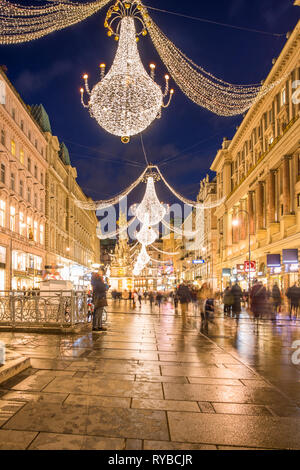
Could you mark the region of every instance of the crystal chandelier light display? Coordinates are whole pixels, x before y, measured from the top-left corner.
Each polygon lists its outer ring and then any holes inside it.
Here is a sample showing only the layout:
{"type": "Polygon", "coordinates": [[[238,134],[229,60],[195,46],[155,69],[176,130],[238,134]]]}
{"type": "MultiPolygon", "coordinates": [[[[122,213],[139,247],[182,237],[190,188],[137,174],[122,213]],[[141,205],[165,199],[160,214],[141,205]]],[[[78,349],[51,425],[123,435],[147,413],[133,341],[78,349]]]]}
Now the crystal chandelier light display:
{"type": "Polygon", "coordinates": [[[143,224],[139,232],[136,232],[135,236],[139,243],[146,246],[151,245],[157,239],[158,235],[156,231],[149,225],[149,215],[147,212],[146,217],[147,221],[143,224]]]}
{"type": "MultiPolygon", "coordinates": [[[[138,36],[135,28],[134,17],[125,10],[112,19],[121,18],[117,30],[120,34],[114,33],[106,19],[105,25],[109,26],[108,35],[114,34],[116,39],[119,43],[115,58],[109,71],[105,76],[105,64],[100,64],[101,74],[101,79],[90,92],[87,80],[88,76],[84,74],[85,90],[89,96],[89,102],[85,105],[83,97],[84,89],[81,88],[81,99],[83,106],[87,107],[100,126],[113,135],[120,136],[123,143],[129,142],[130,137],[143,131],[157,118],[161,116],[161,108],[169,105],[174,90],[169,90],[169,75],[164,76],[166,81],[164,92],[154,80],[155,65],[150,63],[150,76],[146,71],[141,61],[137,47],[138,36]],[[164,104],[163,98],[169,96],[164,104]]],[[[145,35],[146,30],[143,26],[141,34],[145,35]]],[[[121,2],[118,12],[124,6],[121,2]]]]}
{"type": "Polygon", "coordinates": [[[144,224],[148,224],[151,226],[157,225],[164,217],[166,214],[166,208],[162,205],[158,199],[155,189],[153,176],[149,176],[147,179],[146,191],[143,199],[136,209],[135,213],[138,220],[144,224]]]}

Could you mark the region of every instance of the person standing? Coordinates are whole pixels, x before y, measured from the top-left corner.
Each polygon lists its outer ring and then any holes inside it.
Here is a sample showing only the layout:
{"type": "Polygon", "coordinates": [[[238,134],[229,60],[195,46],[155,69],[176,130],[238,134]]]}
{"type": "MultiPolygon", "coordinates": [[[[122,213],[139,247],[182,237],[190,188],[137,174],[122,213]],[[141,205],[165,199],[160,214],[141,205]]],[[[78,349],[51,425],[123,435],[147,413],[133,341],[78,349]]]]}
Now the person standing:
{"type": "Polygon", "coordinates": [[[233,296],[231,292],[231,290],[229,286],[227,286],[224,291],[223,297],[224,309],[224,315],[226,315],[230,316],[233,303],[233,296]]]}
{"type": "Polygon", "coordinates": [[[93,273],[92,276],[91,283],[93,291],[93,302],[94,306],[93,319],[93,331],[97,331],[106,330],[102,324],[102,318],[104,307],[107,306],[106,294],[107,288],[103,280],[102,273],[93,273]]]}
{"type": "Polygon", "coordinates": [[[183,323],[186,323],[186,320],[188,305],[191,300],[190,292],[188,287],[185,283],[181,283],[178,288],[177,292],[181,306],[181,308],[183,323]]]}
{"type": "Polygon", "coordinates": [[[231,290],[231,294],[233,298],[232,309],[232,314],[235,318],[239,318],[239,317],[241,310],[241,300],[243,296],[243,294],[241,288],[237,282],[232,286],[231,290]]]}

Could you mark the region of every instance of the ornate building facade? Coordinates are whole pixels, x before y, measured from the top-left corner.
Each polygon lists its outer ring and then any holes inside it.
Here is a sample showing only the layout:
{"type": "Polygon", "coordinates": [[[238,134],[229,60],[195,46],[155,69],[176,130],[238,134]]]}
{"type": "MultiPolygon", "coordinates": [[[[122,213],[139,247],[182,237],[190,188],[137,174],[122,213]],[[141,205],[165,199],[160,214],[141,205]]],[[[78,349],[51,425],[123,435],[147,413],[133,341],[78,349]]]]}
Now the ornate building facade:
{"type": "Polygon", "coordinates": [[[0,70],[0,195],[0,290],[17,289],[24,287],[37,287],[40,281],[46,258],[45,235],[46,218],[45,209],[45,188],[48,165],[46,158],[46,151],[47,143],[42,131],[31,115],[30,110],[24,103],[6,76],[3,70],[0,70]]]}
{"type": "Polygon", "coordinates": [[[40,283],[47,275],[65,279],[72,279],[75,285],[84,285],[84,274],[90,271],[93,263],[100,263],[99,241],[96,235],[97,219],[95,212],[83,210],[76,205],[76,201],[89,201],[76,181],[76,169],[71,166],[68,150],[52,133],[48,116],[42,105],[28,107],[23,101],[7,77],[3,69],[0,69],[0,290],[40,287],[40,283]]]}
{"type": "Polygon", "coordinates": [[[46,157],[49,164],[46,179],[46,205],[45,209],[46,217],[45,245],[46,249],[45,276],[70,280],[78,287],[87,285],[92,265],[100,263],[100,243],[96,233],[98,220],[94,211],[85,210],[77,205],[76,201],[84,202],[89,201],[76,181],[77,175],[76,167],[72,167],[68,150],[65,144],[59,141],[57,137],[53,136],[48,116],[42,105],[31,106],[31,112],[43,131],[47,143],[46,152],[46,157]]]}
{"type": "Polygon", "coordinates": [[[250,260],[254,261],[252,277],[258,277],[271,285],[276,281],[283,290],[298,279],[299,271],[298,259],[293,264],[293,273],[290,264],[284,264],[283,254],[285,249],[300,249],[300,95],[299,91],[300,81],[300,21],[290,35],[279,57],[273,60],[273,66],[264,84],[270,84],[275,82],[276,86],[250,108],[231,141],[224,138],[222,147],[218,152],[211,167],[217,174],[217,199],[225,198],[224,203],[216,209],[217,225],[217,241],[216,252],[214,256],[216,273],[219,280],[219,288],[224,288],[230,277],[234,280],[240,265],[238,279],[245,289],[248,284],[248,273],[242,270],[245,261],[249,260],[249,245],[250,247],[250,260]],[[274,269],[267,265],[267,254],[276,254],[281,256],[281,264],[274,269]]]}

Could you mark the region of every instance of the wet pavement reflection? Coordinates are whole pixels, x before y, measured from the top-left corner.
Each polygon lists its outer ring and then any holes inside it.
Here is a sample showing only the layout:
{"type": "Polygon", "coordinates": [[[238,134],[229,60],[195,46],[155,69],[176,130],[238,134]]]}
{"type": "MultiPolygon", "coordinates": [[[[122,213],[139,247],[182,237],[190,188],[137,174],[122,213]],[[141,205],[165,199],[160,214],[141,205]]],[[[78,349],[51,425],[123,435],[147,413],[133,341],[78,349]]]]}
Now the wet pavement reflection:
{"type": "Polygon", "coordinates": [[[114,301],[108,307],[107,331],[72,335],[60,335],[0,332],[0,340],[5,342],[10,355],[30,356],[32,367],[7,382],[0,384],[0,448],[43,449],[225,449],[253,448],[272,449],[300,448],[300,367],[295,342],[300,340],[300,321],[290,321],[284,314],[274,322],[267,320],[254,321],[244,310],[239,319],[224,317],[221,307],[212,321],[203,324],[197,310],[191,304],[187,321],[184,325],[179,310],[175,312],[171,303],[162,304],[160,311],[156,305],[152,309],[145,302],[133,309],[128,301],[114,301]]]}

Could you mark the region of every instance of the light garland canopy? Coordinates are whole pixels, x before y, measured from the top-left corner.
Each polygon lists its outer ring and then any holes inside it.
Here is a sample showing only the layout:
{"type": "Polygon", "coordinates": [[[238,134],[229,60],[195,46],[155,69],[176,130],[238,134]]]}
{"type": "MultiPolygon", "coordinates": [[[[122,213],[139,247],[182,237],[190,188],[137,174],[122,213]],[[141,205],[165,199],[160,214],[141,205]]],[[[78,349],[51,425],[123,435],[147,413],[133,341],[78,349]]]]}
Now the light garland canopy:
{"type": "MultiPolygon", "coordinates": [[[[101,63],[101,80],[90,92],[85,75],[85,87],[89,97],[88,107],[91,114],[104,129],[111,133],[122,137],[124,142],[128,142],[131,136],[141,132],[149,126],[156,117],[160,117],[161,108],[169,104],[172,92],[164,105],[163,98],[169,94],[169,75],[171,76],[185,95],[195,103],[219,115],[229,116],[244,113],[257,101],[282,81],[285,77],[267,85],[234,85],[218,78],[195,63],[174,45],[155,23],[140,0],[117,0],[108,10],[104,25],[108,35],[120,41],[114,63],[105,77],[105,65],[101,63]],[[166,77],[166,86],[164,92],[154,81],[154,64],[149,77],[142,64],[136,46],[136,40],[148,33],[169,73],[166,77]],[[135,30],[134,20],[138,24],[135,30]]],[[[72,2],[65,0],[59,0],[43,6],[24,6],[14,4],[7,0],[0,0],[0,44],[14,44],[33,40],[82,21],[97,12],[112,0],[96,0],[86,3],[72,2]]],[[[84,88],[81,92],[83,102],[84,88]]]]}

